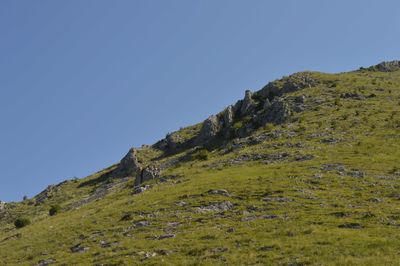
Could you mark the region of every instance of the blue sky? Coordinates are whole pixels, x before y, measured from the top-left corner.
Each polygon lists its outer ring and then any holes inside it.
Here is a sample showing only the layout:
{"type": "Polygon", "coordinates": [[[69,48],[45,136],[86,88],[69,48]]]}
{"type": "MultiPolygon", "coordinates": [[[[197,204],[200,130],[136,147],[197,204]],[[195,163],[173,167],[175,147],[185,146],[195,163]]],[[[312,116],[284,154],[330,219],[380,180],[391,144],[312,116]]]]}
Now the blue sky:
{"type": "Polygon", "coordinates": [[[22,200],[23,195],[33,196],[49,185],[74,177],[83,177],[119,161],[132,145],[150,144],[164,137],[166,133],[201,121],[242,97],[246,89],[258,90],[269,81],[294,72],[304,70],[316,70],[328,72],[346,71],[388,60],[399,59],[400,1],[330,1],[310,0],[306,1],[184,0],[126,0],[110,1],[96,0],[42,1],[5,0],[0,3],[0,199],[8,201],[22,200]]]}

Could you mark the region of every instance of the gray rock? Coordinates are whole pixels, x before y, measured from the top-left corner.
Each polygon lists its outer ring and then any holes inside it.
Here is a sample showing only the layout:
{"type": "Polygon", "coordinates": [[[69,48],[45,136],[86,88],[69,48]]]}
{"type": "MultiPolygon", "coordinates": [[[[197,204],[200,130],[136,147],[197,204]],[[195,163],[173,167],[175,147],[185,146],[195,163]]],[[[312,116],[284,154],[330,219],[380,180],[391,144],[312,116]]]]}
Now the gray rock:
{"type": "Polygon", "coordinates": [[[306,99],[307,98],[303,95],[299,96],[298,96],[294,98],[295,103],[304,103],[306,99]]]}
{"type": "Polygon", "coordinates": [[[139,185],[144,182],[154,179],[159,178],[160,174],[160,169],[155,166],[148,166],[142,170],[141,174],[136,176],[135,183],[136,186],[139,185]]]}
{"type": "Polygon", "coordinates": [[[213,195],[221,195],[223,196],[230,197],[230,195],[228,191],[224,189],[218,189],[216,190],[212,190],[208,191],[208,194],[213,195]]]}
{"type": "Polygon", "coordinates": [[[232,105],[229,105],[223,112],[223,125],[224,127],[228,127],[233,124],[234,118],[234,110],[232,105]]]}
{"type": "Polygon", "coordinates": [[[268,123],[272,123],[279,124],[284,123],[290,116],[292,112],[289,103],[283,98],[278,97],[273,100],[269,106],[264,110],[264,114],[260,116],[259,120],[262,125],[264,125],[268,123]]]}
{"type": "Polygon", "coordinates": [[[361,225],[358,223],[346,223],[342,224],[338,226],[339,228],[354,229],[361,229],[363,228],[362,225],[361,225]]]}
{"type": "Polygon", "coordinates": [[[216,115],[212,115],[204,121],[198,137],[197,142],[199,144],[201,144],[215,137],[219,132],[221,128],[221,123],[216,115]]]}
{"type": "Polygon", "coordinates": [[[342,98],[348,99],[349,98],[359,100],[364,100],[365,98],[366,97],[362,95],[357,93],[343,93],[339,96],[342,98]]]}
{"type": "Polygon", "coordinates": [[[47,266],[52,264],[56,262],[56,260],[52,258],[48,259],[44,259],[39,261],[35,266],[47,266]]]}
{"type": "Polygon", "coordinates": [[[252,99],[253,94],[250,90],[246,90],[245,92],[245,96],[243,102],[241,106],[240,112],[242,116],[244,116],[250,114],[254,112],[256,106],[256,102],[252,99]]]}
{"type": "Polygon", "coordinates": [[[134,224],[136,228],[137,227],[146,227],[150,226],[150,222],[146,221],[139,221],[134,224]]]}
{"type": "Polygon", "coordinates": [[[6,202],[0,201],[0,211],[4,210],[6,205],[6,202]]]}
{"type": "Polygon", "coordinates": [[[139,163],[137,156],[137,151],[135,148],[131,148],[127,154],[123,157],[118,166],[116,170],[114,170],[113,176],[118,177],[124,177],[131,176],[135,177],[142,171],[142,167],[139,163]]]}
{"type": "Polygon", "coordinates": [[[173,234],[166,234],[158,236],[157,236],[152,239],[159,240],[170,238],[173,238],[177,235],[173,234]]]}
{"type": "Polygon", "coordinates": [[[396,71],[400,69],[400,61],[396,60],[395,61],[383,62],[379,64],[372,67],[371,68],[378,71],[385,72],[389,72],[396,71]]]}
{"type": "Polygon", "coordinates": [[[235,206],[229,201],[222,201],[224,202],[215,203],[208,206],[199,207],[198,209],[200,212],[209,211],[226,211],[230,210],[235,206]]]}
{"type": "Polygon", "coordinates": [[[89,248],[87,247],[82,246],[81,243],[78,244],[70,248],[71,252],[74,253],[81,253],[85,252],[89,250],[89,248]]]}
{"type": "Polygon", "coordinates": [[[139,194],[149,189],[150,189],[151,186],[149,185],[145,185],[147,186],[135,186],[134,190],[134,194],[139,194]]]}

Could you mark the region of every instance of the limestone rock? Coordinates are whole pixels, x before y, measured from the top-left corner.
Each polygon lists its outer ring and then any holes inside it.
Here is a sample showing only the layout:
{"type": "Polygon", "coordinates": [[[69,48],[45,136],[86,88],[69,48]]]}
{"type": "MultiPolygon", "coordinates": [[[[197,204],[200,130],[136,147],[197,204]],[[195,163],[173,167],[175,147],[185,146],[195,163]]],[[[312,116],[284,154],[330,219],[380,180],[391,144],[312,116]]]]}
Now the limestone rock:
{"type": "Polygon", "coordinates": [[[264,125],[268,123],[272,123],[279,124],[284,123],[290,116],[292,111],[291,110],[289,103],[283,98],[278,97],[280,98],[275,98],[271,103],[264,111],[264,115],[261,116],[259,120],[260,120],[261,124],[264,125]]]}
{"type": "Polygon", "coordinates": [[[142,169],[137,157],[137,151],[135,148],[131,148],[127,154],[123,157],[114,173],[114,176],[117,177],[136,176],[139,172],[140,173],[142,169]]]}
{"type": "Polygon", "coordinates": [[[391,72],[395,71],[400,70],[400,61],[396,60],[395,61],[383,62],[379,64],[372,67],[372,69],[383,72],[391,72]]]}
{"type": "Polygon", "coordinates": [[[245,97],[241,106],[240,112],[242,116],[247,115],[253,113],[256,107],[256,102],[252,99],[253,94],[250,90],[246,90],[245,93],[245,97]]]}
{"type": "Polygon", "coordinates": [[[230,105],[224,110],[223,115],[223,125],[224,127],[228,127],[233,123],[234,119],[234,109],[232,105],[230,105]]]}
{"type": "Polygon", "coordinates": [[[203,122],[202,128],[199,134],[198,141],[198,143],[206,142],[216,136],[219,132],[221,128],[221,124],[217,116],[216,115],[212,115],[203,122]]]}
{"type": "Polygon", "coordinates": [[[160,169],[155,166],[148,166],[142,170],[141,174],[137,176],[135,181],[135,185],[139,185],[144,182],[150,180],[157,178],[160,176],[160,169]]]}

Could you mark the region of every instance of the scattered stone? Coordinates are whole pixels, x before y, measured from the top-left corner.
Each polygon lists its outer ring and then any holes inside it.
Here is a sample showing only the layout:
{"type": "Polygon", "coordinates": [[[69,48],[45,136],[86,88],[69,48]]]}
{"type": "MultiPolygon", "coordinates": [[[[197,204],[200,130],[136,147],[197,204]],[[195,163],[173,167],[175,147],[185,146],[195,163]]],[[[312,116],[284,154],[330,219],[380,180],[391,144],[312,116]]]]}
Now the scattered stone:
{"type": "Polygon", "coordinates": [[[213,253],[218,253],[227,252],[228,250],[228,248],[224,247],[215,247],[217,248],[212,248],[210,251],[213,253]]]}
{"type": "Polygon", "coordinates": [[[342,98],[349,98],[357,100],[364,100],[365,98],[366,97],[362,95],[357,93],[343,93],[339,96],[342,98]]]}
{"type": "Polygon", "coordinates": [[[272,245],[270,246],[263,246],[258,249],[260,251],[266,252],[267,251],[271,251],[275,249],[276,247],[272,245]]]}
{"type": "Polygon", "coordinates": [[[322,170],[327,171],[336,171],[340,173],[344,173],[346,169],[345,168],[343,164],[337,163],[335,164],[323,164],[322,166],[322,170]]]}
{"type": "Polygon", "coordinates": [[[286,202],[290,202],[294,200],[288,198],[282,197],[264,197],[262,200],[266,202],[279,202],[283,203],[286,202]]]}
{"type": "Polygon", "coordinates": [[[295,157],[295,160],[298,161],[305,161],[314,159],[314,156],[312,155],[299,155],[295,157]]]}
{"type": "Polygon", "coordinates": [[[134,224],[136,228],[137,227],[146,227],[150,226],[150,222],[146,221],[139,221],[134,224]]]}
{"type": "Polygon", "coordinates": [[[48,259],[44,259],[39,261],[35,266],[47,266],[52,264],[56,262],[56,260],[52,258],[48,259]]]}
{"type": "Polygon", "coordinates": [[[379,203],[383,201],[379,198],[370,198],[368,201],[375,203],[379,203]]]}
{"type": "Polygon", "coordinates": [[[342,224],[338,226],[339,228],[354,229],[361,229],[363,228],[362,225],[361,225],[358,223],[346,223],[342,224]]]}
{"type": "Polygon", "coordinates": [[[186,206],[187,204],[188,203],[184,201],[180,201],[176,203],[177,206],[182,207],[186,206]]]}
{"type": "Polygon", "coordinates": [[[303,95],[299,96],[298,96],[294,98],[294,102],[297,103],[305,103],[306,97],[303,95]]]}
{"type": "Polygon", "coordinates": [[[171,250],[159,249],[158,249],[154,251],[156,252],[156,253],[161,255],[163,256],[167,256],[173,253],[171,250]]]}
{"type": "Polygon", "coordinates": [[[234,208],[234,205],[229,201],[224,201],[222,202],[221,202],[209,205],[210,206],[199,207],[198,210],[202,212],[203,211],[226,211],[230,210],[234,208]]]}
{"type": "Polygon", "coordinates": [[[108,242],[104,240],[101,240],[99,243],[101,247],[102,248],[106,248],[111,247],[111,243],[108,242]]]}
{"type": "Polygon", "coordinates": [[[347,172],[348,175],[355,178],[363,178],[365,177],[365,173],[362,171],[356,170],[352,170],[354,171],[347,172]]]}
{"type": "Polygon", "coordinates": [[[151,186],[150,185],[147,185],[143,186],[136,186],[134,189],[134,194],[139,194],[151,188],[151,186]]]}
{"type": "Polygon", "coordinates": [[[157,236],[152,239],[157,240],[161,240],[169,238],[174,238],[177,236],[174,234],[165,234],[163,235],[157,236]]]}
{"type": "Polygon", "coordinates": [[[168,225],[166,226],[171,227],[177,227],[182,223],[178,222],[170,222],[166,224],[168,225]]]}
{"type": "Polygon", "coordinates": [[[71,252],[74,253],[81,253],[85,252],[89,250],[89,248],[87,247],[82,246],[82,244],[80,243],[70,248],[71,252]]]}
{"type": "Polygon", "coordinates": [[[220,195],[228,197],[230,197],[230,195],[228,191],[224,189],[218,189],[216,190],[210,190],[209,189],[208,194],[213,195],[220,195]]]}

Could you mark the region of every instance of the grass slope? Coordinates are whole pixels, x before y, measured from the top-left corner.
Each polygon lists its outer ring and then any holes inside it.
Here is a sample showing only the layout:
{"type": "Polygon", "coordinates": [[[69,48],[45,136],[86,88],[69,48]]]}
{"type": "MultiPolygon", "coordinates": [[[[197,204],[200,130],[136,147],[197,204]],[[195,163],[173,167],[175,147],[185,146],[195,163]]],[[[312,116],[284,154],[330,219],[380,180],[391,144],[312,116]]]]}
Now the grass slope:
{"type": "MultiPolygon", "coordinates": [[[[240,146],[232,144],[208,152],[206,158],[184,162],[164,172],[166,179],[150,182],[151,189],[136,195],[132,194],[133,179],[123,183],[118,180],[97,180],[101,175],[111,170],[114,166],[85,179],[68,181],[44,203],[37,206],[30,200],[10,204],[7,214],[2,217],[0,227],[0,265],[36,265],[41,261],[61,265],[243,265],[399,265],[400,235],[400,114],[400,72],[359,71],[337,74],[312,73],[313,77],[325,82],[315,87],[304,89],[290,94],[306,96],[310,108],[293,116],[289,123],[259,129],[254,136],[270,133],[275,136],[257,144],[240,146]],[[81,205],[75,204],[105,184],[113,185],[121,182],[106,196],[81,205]],[[12,221],[22,216],[31,218],[32,224],[16,230],[12,221]],[[226,201],[233,203],[233,208],[222,211],[208,210],[204,208],[226,201]],[[62,211],[53,217],[48,215],[49,207],[55,204],[61,205],[62,211]],[[348,92],[366,96],[363,100],[339,97],[348,92]],[[207,192],[214,189],[226,189],[230,195],[215,195],[207,192]],[[73,253],[70,248],[78,244],[88,249],[83,252],[73,253]],[[139,226],[141,221],[146,221],[148,226],[139,226]],[[253,158],[241,161],[236,158],[253,158]],[[261,156],[254,159],[254,153],[261,156]]],[[[148,160],[159,157],[161,153],[148,147],[139,151],[148,160]]],[[[185,127],[183,136],[192,136],[193,129],[185,127]]]]}

